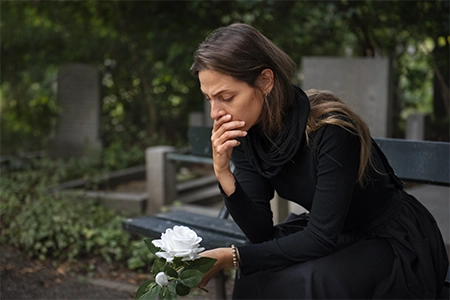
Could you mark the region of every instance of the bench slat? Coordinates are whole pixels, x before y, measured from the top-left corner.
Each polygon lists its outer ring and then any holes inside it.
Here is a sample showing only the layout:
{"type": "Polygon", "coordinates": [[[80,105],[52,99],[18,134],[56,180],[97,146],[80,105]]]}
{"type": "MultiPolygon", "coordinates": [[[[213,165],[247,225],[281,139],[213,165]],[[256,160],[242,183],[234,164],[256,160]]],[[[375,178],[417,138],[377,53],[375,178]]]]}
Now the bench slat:
{"type": "Polygon", "coordinates": [[[182,211],[172,211],[170,212],[156,215],[156,217],[174,222],[183,223],[187,226],[206,230],[223,235],[234,237],[238,239],[245,240],[245,235],[240,229],[235,222],[230,220],[224,219],[214,218],[207,216],[190,212],[182,211]]]}
{"type": "MultiPolygon", "coordinates": [[[[187,225],[187,222],[181,222],[166,220],[155,217],[144,216],[142,217],[125,220],[122,224],[123,229],[129,232],[144,236],[151,238],[160,238],[162,233],[166,231],[167,228],[172,228],[176,225],[186,225],[190,227],[203,239],[200,246],[210,249],[221,247],[229,247],[233,244],[238,245],[245,243],[245,239],[213,232],[204,228],[187,225]]],[[[188,221],[187,218],[183,221],[188,221]]]]}
{"type": "Polygon", "coordinates": [[[167,159],[175,161],[180,161],[193,163],[197,163],[212,164],[214,160],[210,157],[208,157],[198,156],[190,154],[184,154],[173,152],[175,153],[168,153],[166,156],[167,159]]]}
{"type": "Polygon", "coordinates": [[[387,138],[376,138],[375,141],[382,150],[399,178],[406,180],[449,186],[450,182],[449,170],[450,168],[450,143],[441,142],[406,140],[387,138]]]}

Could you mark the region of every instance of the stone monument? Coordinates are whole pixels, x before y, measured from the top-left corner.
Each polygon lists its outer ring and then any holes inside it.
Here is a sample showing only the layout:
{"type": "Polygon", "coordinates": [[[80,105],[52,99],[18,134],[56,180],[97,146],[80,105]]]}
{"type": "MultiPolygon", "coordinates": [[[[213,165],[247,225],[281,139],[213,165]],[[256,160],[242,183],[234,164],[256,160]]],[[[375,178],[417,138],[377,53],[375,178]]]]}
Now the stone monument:
{"type": "Polygon", "coordinates": [[[101,88],[99,71],[95,68],[91,66],[83,64],[69,64],[60,68],[58,76],[58,90],[57,95],[60,108],[60,116],[56,128],[55,135],[49,144],[48,151],[49,155],[54,158],[59,158],[80,157],[86,155],[89,151],[101,149],[100,132],[100,106],[101,88]]]}
{"type": "Polygon", "coordinates": [[[430,135],[431,118],[429,114],[421,113],[413,113],[408,115],[407,119],[406,126],[405,138],[413,140],[427,140],[430,135]]]}
{"type": "Polygon", "coordinates": [[[386,58],[359,58],[337,57],[304,57],[302,61],[303,74],[304,74],[303,88],[306,90],[311,88],[323,90],[329,90],[338,96],[353,108],[363,117],[370,127],[371,133],[374,137],[390,137],[392,130],[392,109],[390,77],[391,76],[390,61],[386,58]]]}

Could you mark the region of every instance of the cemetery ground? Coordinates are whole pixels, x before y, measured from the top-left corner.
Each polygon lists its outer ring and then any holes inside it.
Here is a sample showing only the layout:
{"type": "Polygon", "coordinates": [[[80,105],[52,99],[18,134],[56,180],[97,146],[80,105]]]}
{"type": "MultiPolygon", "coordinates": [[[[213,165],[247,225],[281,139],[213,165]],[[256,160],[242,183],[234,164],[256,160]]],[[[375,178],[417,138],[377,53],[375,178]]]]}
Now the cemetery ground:
{"type": "Polygon", "coordinates": [[[5,245],[0,245],[0,299],[38,299],[78,299],[82,300],[95,299],[103,299],[122,300],[133,299],[133,287],[141,281],[145,275],[133,272],[117,264],[109,265],[100,261],[95,261],[95,258],[90,261],[79,260],[76,262],[53,262],[49,260],[42,261],[38,259],[31,258],[18,249],[5,245]],[[112,287],[104,287],[91,283],[101,279],[112,284],[112,287]],[[95,264],[96,268],[93,272],[89,272],[85,266],[90,264],[95,264]]]}
{"type": "MultiPolygon", "coordinates": [[[[132,271],[123,264],[118,263],[108,264],[99,258],[81,259],[76,262],[61,262],[57,263],[47,260],[31,259],[26,254],[19,250],[6,245],[0,245],[1,255],[0,273],[1,281],[0,299],[6,300],[13,299],[113,299],[127,300],[134,298],[134,292],[140,284],[149,279],[146,273],[132,271]],[[86,265],[95,265],[95,269],[91,270],[86,269],[86,265]]],[[[187,296],[179,299],[216,299],[213,279],[207,286],[209,293],[202,291],[194,290],[187,296]]],[[[228,294],[232,288],[232,279],[227,279],[228,294]]]]}

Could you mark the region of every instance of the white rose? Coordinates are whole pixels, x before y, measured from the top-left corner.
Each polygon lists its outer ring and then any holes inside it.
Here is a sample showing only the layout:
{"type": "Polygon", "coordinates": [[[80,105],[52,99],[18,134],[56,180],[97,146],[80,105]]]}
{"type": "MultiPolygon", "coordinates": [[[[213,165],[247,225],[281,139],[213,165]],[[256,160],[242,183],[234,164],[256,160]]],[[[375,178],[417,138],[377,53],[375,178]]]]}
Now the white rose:
{"type": "Polygon", "coordinates": [[[168,277],[164,272],[160,272],[156,275],[155,279],[156,283],[161,287],[166,286],[169,284],[168,277]]]}
{"type": "Polygon", "coordinates": [[[196,232],[185,226],[174,226],[174,229],[167,229],[166,232],[162,234],[160,240],[153,240],[152,243],[156,246],[160,248],[164,252],[157,252],[156,255],[167,260],[168,262],[172,262],[175,257],[182,257],[182,261],[190,260],[194,260],[201,257],[197,254],[206,249],[198,246],[201,241],[203,239],[197,236],[196,232]]]}

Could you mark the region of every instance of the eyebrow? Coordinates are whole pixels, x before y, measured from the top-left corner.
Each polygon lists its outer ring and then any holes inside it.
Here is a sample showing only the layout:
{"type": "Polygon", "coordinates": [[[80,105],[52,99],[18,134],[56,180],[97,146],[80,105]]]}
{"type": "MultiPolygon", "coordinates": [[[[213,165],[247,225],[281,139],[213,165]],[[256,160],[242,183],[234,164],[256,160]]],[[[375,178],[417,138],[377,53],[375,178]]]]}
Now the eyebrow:
{"type": "MultiPolygon", "coordinates": [[[[215,97],[222,93],[229,92],[233,92],[227,89],[222,89],[224,90],[219,90],[219,91],[212,95],[211,94],[211,98],[215,97]]],[[[203,93],[206,98],[207,96],[206,94],[202,92],[203,93]]]]}

